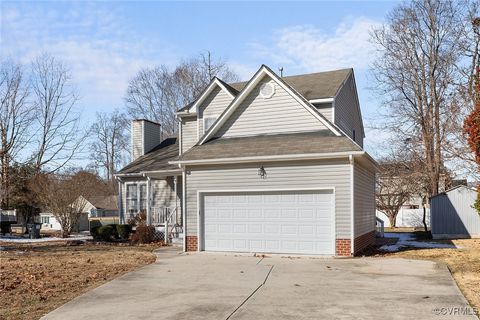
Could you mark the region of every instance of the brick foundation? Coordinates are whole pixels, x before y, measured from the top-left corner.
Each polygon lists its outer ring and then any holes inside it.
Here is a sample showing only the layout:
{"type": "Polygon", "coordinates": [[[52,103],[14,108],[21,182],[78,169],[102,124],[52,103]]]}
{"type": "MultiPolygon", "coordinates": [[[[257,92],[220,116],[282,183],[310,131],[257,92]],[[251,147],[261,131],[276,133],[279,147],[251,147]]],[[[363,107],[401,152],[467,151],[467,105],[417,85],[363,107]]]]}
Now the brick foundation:
{"type": "Polygon", "coordinates": [[[349,239],[336,239],[336,256],[351,256],[351,240],[349,239]]]}
{"type": "Polygon", "coordinates": [[[197,236],[186,236],[186,251],[197,251],[198,249],[198,243],[197,236]]]}
{"type": "Polygon", "coordinates": [[[356,255],[364,250],[368,247],[375,244],[376,232],[372,231],[370,232],[362,235],[354,239],[354,250],[355,250],[354,254],[356,255]]]}

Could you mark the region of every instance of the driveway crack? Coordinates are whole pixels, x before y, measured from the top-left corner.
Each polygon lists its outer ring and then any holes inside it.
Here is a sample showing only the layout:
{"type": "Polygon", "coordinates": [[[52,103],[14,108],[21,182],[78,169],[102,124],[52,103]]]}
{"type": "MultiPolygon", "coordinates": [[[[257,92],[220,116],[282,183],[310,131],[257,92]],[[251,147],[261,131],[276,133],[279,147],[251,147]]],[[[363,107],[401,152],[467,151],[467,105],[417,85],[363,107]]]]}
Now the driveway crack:
{"type": "Polygon", "coordinates": [[[269,270],[263,282],[237,307],[232,312],[225,320],[229,320],[247,301],[263,286],[264,286],[269,277],[269,276],[272,271],[274,267],[274,265],[272,265],[269,270]]]}

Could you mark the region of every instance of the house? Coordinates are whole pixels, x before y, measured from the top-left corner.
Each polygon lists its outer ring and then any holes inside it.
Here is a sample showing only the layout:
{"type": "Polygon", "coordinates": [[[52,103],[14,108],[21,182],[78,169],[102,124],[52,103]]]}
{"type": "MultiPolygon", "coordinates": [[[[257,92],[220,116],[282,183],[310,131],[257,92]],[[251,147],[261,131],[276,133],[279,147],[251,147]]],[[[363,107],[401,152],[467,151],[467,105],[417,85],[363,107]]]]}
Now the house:
{"type": "MultiPolygon", "coordinates": [[[[396,217],[396,227],[424,227],[423,221],[424,211],[425,209],[425,220],[427,227],[430,227],[430,207],[426,189],[418,188],[419,184],[418,182],[422,174],[418,164],[407,161],[398,161],[394,162],[385,162],[379,164],[379,172],[377,175],[377,207],[376,214],[378,218],[384,221],[386,228],[392,226],[386,213],[394,211],[398,209],[398,213],[396,217]]],[[[467,180],[451,179],[451,173],[445,169],[440,172],[439,189],[442,193],[445,189],[459,185],[467,185],[467,180]]]]}
{"type": "Polygon", "coordinates": [[[480,214],[472,207],[477,197],[477,192],[475,188],[470,187],[463,185],[459,185],[430,198],[431,212],[431,231],[433,238],[437,239],[460,238],[473,238],[480,237],[480,214]]]}
{"type": "Polygon", "coordinates": [[[134,120],[132,124],[132,149],[133,161],[117,173],[120,193],[120,218],[124,221],[139,211],[146,211],[149,224],[165,228],[165,223],[183,231],[183,246],[185,251],[216,251],[255,252],[349,256],[358,252],[375,241],[375,179],[376,163],[363,149],[364,130],[353,70],[349,69],[285,77],[280,77],[264,64],[249,81],[229,84],[215,77],[201,95],[192,103],[179,110],[176,114],[179,124],[179,135],[160,141],[160,124],[145,120],[134,120]]]}
{"type": "MultiPolygon", "coordinates": [[[[81,206],[83,207],[83,212],[80,217],[77,228],[77,231],[88,231],[90,228],[90,220],[112,217],[117,218],[119,214],[118,211],[118,195],[110,195],[102,196],[91,196],[87,198],[80,196],[78,197],[77,202],[81,202],[81,206]]],[[[42,229],[61,231],[61,225],[52,213],[46,212],[42,212],[40,215],[40,221],[42,224],[42,229]]]]}

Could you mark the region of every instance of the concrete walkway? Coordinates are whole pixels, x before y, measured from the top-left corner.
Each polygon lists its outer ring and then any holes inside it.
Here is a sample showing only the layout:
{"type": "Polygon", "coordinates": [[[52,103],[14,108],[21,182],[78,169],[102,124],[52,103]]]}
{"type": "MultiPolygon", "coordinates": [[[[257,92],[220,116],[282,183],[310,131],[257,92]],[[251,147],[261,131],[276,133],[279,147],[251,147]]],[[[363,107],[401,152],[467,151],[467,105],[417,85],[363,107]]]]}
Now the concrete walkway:
{"type": "Polygon", "coordinates": [[[170,249],[162,249],[155,264],[144,267],[101,286],[71,301],[47,315],[42,319],[86,319],[253,319],[456,319],[479,319],[472,315],[452,315],[461,312],[471,313],[471,309],[463,309],[467,304],[446,267],[433,262],[383,258],[333,259],[304,257],[294,258],[275,256],[262,258],[242,255],[205,253],[180,254],[170,249]]]}

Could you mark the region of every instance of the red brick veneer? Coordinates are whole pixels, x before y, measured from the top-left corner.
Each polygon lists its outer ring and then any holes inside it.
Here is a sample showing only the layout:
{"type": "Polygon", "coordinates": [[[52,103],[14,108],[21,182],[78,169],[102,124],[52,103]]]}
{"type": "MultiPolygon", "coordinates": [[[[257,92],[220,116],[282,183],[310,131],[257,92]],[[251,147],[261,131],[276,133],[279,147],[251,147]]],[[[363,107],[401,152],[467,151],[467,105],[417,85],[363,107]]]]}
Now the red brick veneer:
{"type": "Polygon", "coordinates": [[[186,251],[197,251],[198,249],[198,243],[197,236],[186,236],[186,251]]]}
{"type": "Polygon", "coordinates": [[[351,240],[349,239],[336,239],[336,256],[351,256],[351,240]]]}

